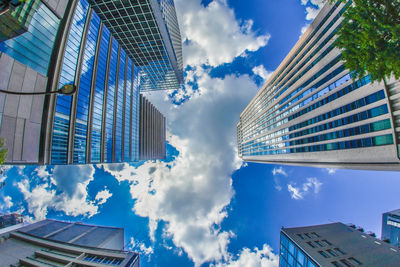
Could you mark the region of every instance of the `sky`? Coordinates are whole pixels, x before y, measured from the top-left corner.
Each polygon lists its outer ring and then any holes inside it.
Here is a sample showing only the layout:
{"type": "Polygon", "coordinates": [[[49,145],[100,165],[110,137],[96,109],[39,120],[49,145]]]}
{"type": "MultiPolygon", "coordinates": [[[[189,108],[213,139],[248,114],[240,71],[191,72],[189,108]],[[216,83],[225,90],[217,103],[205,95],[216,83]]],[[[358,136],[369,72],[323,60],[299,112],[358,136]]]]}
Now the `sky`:
{"type": "Polygon", "coordinates": [[[281,227],[295,227],[333,222],[354,223],[380,235],[382,213],[399,208],[400,176],[398,172],[343,170],[250,163],[243,162],[237,157],[236,126],[241,112],[291,49],[322,6],[322,0],[175,0],[183,43],[185,85],[177,91],[147,93],[146,97],[167,117],[167,159],[163,161],[152,161],[124,164],[59,166],[30,166],[8,167],[0,182],[5,181],[6,185],[0,192],[0,212],[20,212],[31,222],[47,218],[125,228],[125,249],[137,251],[141,254],[141,266],[229,266],[262,267],[278,266],[279,234],[281,227]]]}

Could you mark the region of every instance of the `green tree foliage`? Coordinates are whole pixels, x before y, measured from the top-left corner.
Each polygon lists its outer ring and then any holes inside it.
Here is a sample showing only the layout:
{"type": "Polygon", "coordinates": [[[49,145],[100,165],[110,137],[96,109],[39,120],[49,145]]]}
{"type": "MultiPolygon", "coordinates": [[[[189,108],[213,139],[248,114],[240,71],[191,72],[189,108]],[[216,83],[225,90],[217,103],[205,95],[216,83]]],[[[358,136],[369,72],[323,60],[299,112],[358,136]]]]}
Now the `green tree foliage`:
{"type": "MultiPolygon", "coordinates": [[[[363,77],[368,71],[373,81],[384,81],[386,85],[386,79],[393,75],[398,79],[400,76],[400,0],[353,0],[351,5],[349,5],[343,16],[344,18],[335,45],[342,50],[342,58],[347,68],[354,72],[357,77],[363,77]]],[[[344,0],[333,0],[330,2],[347,2],[344,0]]]]}
{"type": "Polygon", "coordinates": [[[4,140],[0,138],[0,164],[4,164],[7,154],[7,149],[3,148],[4,146],[4,140]]]}

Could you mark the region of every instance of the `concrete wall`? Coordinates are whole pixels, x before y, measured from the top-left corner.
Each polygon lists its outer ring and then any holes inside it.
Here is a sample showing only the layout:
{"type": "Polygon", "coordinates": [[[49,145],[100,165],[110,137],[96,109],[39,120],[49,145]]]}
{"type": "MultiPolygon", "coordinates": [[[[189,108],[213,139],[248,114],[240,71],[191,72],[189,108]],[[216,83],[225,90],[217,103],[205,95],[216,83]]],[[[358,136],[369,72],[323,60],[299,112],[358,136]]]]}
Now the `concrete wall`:
{"type": "MultiPolygon", "coordinates": [[[[6,163],[38,163],[39,145],[44,96],[20,96],[0,93],[0,117],[1,121],[0,128],[0,138],[5,138],[5,146],[8,150],[6,163]]],[[[37,72],[17,61],[7,55],[2,53],[0,56],[0,88],[11,91],[24,92],[38,92],[46,90],[47,78],[37,72]]]]}

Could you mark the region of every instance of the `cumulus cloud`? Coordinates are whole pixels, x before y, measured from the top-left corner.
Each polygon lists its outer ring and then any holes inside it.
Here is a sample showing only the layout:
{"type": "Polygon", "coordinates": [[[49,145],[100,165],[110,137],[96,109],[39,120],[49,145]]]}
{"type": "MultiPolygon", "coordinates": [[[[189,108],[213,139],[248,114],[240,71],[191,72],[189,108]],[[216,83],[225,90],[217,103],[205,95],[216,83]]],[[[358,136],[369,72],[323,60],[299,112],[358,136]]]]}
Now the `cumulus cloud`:
{"type": "Polygon", "coordinates": [[[265,81],[267,81],[272,74],[274,72],[271,72],[267,71],[263,65],[258,65],[260,66],[255,66],[252,70],[254,74],[260,76],[265,81]]]}
{"type": "Polygon", "coordinates": [[[243,164],[237,155],[236,132],[236,124],[242,111],[257,91],[257,87],[254,81],[247,75],[238,76],[234,75],[229,75],[223,78],[212,78],[206,70],[197,68],[195,72],[198,89],[190,96],[190,100],[178,106],[171,105],[171,100],[165,97],[164,93],[152,93],[149,97],[151,102],[164,114],[168,114],[168,142],[178,150],[179,154],[174,161],[168,163],[157,161],[147,162],[137,168],[125,164],[103,165],[104,169],[116,177],[120,181],[128,179],[131,183],[130,192],[135,202],[133,209],[137,215],[149,218],[150,237],[155,240],[154,234],[159,221],[165,221],[164,236],[171,238],[176,247],[182,248],[197,265],[207,262],[217,262],[228,257],[227,246],[234,233],[220,230],[220,224],[227,215],[226,208],[234,194],[232,183],[231,174],[243,164]]]}
{"type": "Polygon", "coordinates": [[[100,205],[106,203],[106,201],[112,196],[112,192],[111,194],[110,191],[106,188],[103,190],[98,192],[96,196],[95,195],[95,200],[98,201],[99,206],[100,205]]]}
{"type": "Polygon", "coordinates": [[[153,247],[149,246],[148,248],[144,243],[142,243],[136,240],[132,237],[131,237],[129,242],[128,247],[130,250],[138,251],[140,255],[151,256],[154,252],[154,251],[153,247]]]}
{"type": "Polygon", "coordinates": [[[333,168],[326,168],[325,170],[327,171],[329,175],[334,175],[336,173],[337,169],[333,168]]]}
{"type": "MultiPolygon", "coordinates": [[[[301,4],[305,6],[308,5],[306,8],[306,20],[312,20],[316,17],[323,6],[324,6],[327,1],[325,0],[301,0],[301,4]]],[[[302,32],[303,34],[303,30],[302,28],[302,32]]]]}
{"type": "Polygon", "coordinates": [[[203,5],[201,0],[177,0],[176,3],[177,12],[181,30],[183,43],[184,65],[198,66],[204,64],[214,67],[226,63],[232,62],[234,58],[242,55],[247,51],[255,51],[267,44],[270,37],[268,34],[261,35],[257,35],[257,32],[253,31],[253,21],[249,20],[241,22],[236,19],[234,12],[228,5],[226,0],[214,0],[206,6],[203,5]]]}
{"type": "Polygon", "coordinates": [[[215,265],[215,267],[277,267],[279,263],[279,257],[273,253],[271,247],[265,244],[262,249],[254,248],[252,251],[248,248],[243,248],[241,252],[237,255],[236,260],[232,257],[225,263],[220,263],[215,265]]]}
{"type": "Polygon", "coordinates": [[[275,167],[272,172],[273,175],[275,176],[279,174],[287,177],[288,176],[285,170],[281,167],[277,168],[275,167]]]}
{"type": "Polygon", "coordinates": [[[41,183],[36,184],[28,179],[24,179],[16,184],[23,195],[28,207],[28,211],[37,219],[42,219],[46,218],[47,214],[50,209],[64,212],[66,215],[77,216],[81,215],[90,217],[94,215],[98,212],[98,206],[88,200],[87,185],[92,181],[95,170],[93,166],[89,165],[66,166],[60,165],[53,168],[52,174],[40,168],[35,170],[39,177],[43,179],[41,183]]]}
{"type": "Polygon", "coordinates": [[[288,184],[288,190],[290,194],[292,199],[298,200],[303,199],[305,195],[306,195],[313,190],[314,194],[318,194],[319,191],[322,184],[317,178],[307,178],[307,181],[301,186],[297,187],[295,183],[292,183],[288,184]]]}
{"type": "Polygon", "coordinates": [[[2,210],[4,212],[8,212],[13,205],[12,199],[11,196],[4,196],[3,199],[2,203],[0,203],[0,210],[2,210]]]}

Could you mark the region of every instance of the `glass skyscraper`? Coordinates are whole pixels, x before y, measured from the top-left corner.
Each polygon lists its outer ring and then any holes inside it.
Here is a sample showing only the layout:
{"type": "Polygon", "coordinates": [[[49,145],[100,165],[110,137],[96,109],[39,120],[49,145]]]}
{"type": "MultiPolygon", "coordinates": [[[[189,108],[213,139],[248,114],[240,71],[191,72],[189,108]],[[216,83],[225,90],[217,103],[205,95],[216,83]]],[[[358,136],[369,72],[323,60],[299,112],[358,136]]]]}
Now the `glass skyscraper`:
{"type": "Polygon", "coordinates": [[[400,209],[398,209],[393,211],[384,213],[382,217],[382,235],[381,239],[384,240],[388,241],[390,243],[395,246],[400,247],[400,209]]]}
{"type": "Polygon", "coordinates": [[[140,92],[155,90],[177,89],[183,81],[183,72],[181,39],[173,0],[132,0],[128,1],[116,0],[58,0],[51,3],[30,0],[35,11],[30,13],[30,22],[27,32],[0,43],[0,87],[12,91],[55,91],[66,84],[74,84],[78,91],[72,96],[63,95],[37,96],[22,96],[0,95],[0,137],[4,138],[8,151],[6,163],[39,164],[73,164],[127,162],[139,160],[139,134],[140,92]]]}
{"type": "Polygon", "coordinates": [[[346,225],[342,223],[332,223],[320,225],[291,228],[282,228],[280,238],[280,252],[279,267],[323,267],[327,266],[340,267],[373,266],[379,267],[394,266],[399,266],[400,262],[400,256],[398,248],[376,238],[374,234],[370,232],[365,232],[362,228],[351,225],[346,225]]]}
{"type": "Polygon", "coordinates": [[[237,135],[239,156],[245,161],[329,167],[394,170],[400,170],[399,150],[400,122],[400,82],[390,79],[389,95],[385,94],[384,85],[380,83],[372,83],[368,75],[356,80],[341,60],[341,51],[334,46],[337,31],[341,24],[342,15],[350,1],[345,4],[326,4],[319,14],[284,60],[242,113],[237,128],[237,135]]]}

